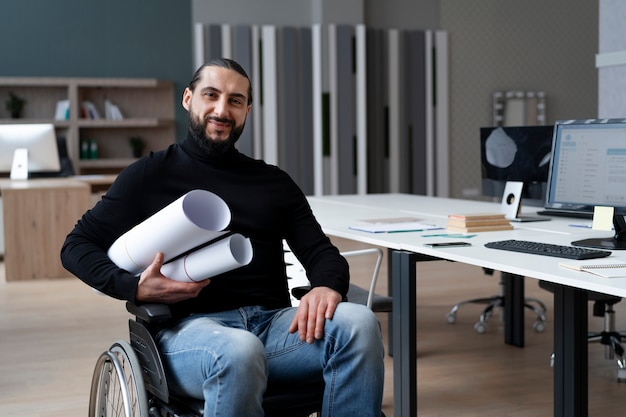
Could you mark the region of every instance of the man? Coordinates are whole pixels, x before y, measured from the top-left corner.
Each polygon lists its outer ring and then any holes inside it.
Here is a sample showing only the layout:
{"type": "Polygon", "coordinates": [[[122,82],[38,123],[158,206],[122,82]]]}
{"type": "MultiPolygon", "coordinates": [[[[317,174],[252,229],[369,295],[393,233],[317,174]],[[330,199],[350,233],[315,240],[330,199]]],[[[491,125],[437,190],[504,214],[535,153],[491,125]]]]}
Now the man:
{"type": "Polygon", "coordinates": [[[67,238],[61,252],[63,265],[86,283],[110,296],[137,302],[161,302],[170,304],[177,321],[156,336],[170,385],[177,394],[205,399],[205,416],[263,416],[262,397],[268,383],[294,384],[307,379],[323,378],[325,385],[323,414],[327,416],[380,416],[384,367],[380,328],[374,314],[364,306],[343,302],[348,288],[349,278],[347,262],[320,229],[302,192],[286,173],[277,168],[239,153],[234,146],[243,129],[252,104],[251,83],[245,71],[233,60],[217,59],[199,68],[182,97],[182,105],[188,112],[188,136],[186,140],[143,158],[124,170],[99,203],[84,215],[67,238]],[[153,263],[137,277],[117,267],[107,256],[106,251],[119,236],[182,195],[193,189],[205,189],[218,195],[228,204],[233,218],[228,229],[250,238],[255,256],[249,265],[202,282],[186,283],[171,280],[161,274],[163,254],[156,254],[153,263]],[[284,238],[306,269],[313,288],[295,309],[290,307],[282,247],[284,238]]]}

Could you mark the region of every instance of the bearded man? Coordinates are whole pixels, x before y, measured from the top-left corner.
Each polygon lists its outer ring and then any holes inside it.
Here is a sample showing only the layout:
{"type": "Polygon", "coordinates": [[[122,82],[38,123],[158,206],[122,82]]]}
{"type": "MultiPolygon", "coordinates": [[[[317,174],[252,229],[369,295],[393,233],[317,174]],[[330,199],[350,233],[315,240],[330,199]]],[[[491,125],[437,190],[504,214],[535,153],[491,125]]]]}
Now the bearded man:
{"type": "MultiPolygon", "coordinates": [[[[170,387],[176,394],[205,400],[204,416],[263,416],[262,400],[268,384],[296,385],[303,380],[324,382],[323,416],[380,416],[384,377],[383,350],[379,324],[374,314],[366,307],[345,301],[349,283],[348,264],[321,230],[302,191],[286,173],[277,167],[241,154],[235,146],[252,106],[251,82],[238,62],[217,58],[197,70],[182,97],[182,105],[188,112],[188,134],[185,140],[142,158],[125,169],[95,207],[85,213],[68,236],[61,251],[63,265],[87,284],[109,296],[138,303],[156,302],[169,304],[175,320],[155,336],[163,360],[170,387]],[[193,189],[207,190],[222,198],[231,210],[231,220],[228,230],[250,238],[254,255],[249,265],[200,282],[180,282],[162,275],[163,254],[157,253],[152,264],[137,276],[116,266],[107,256],[108,247],[121,235],[175,200],[193,189]],[[298,307],[291,307],[283,253],[284,239],[306,269],[312,288],[302,299],[298,307]]],[[[216,261],[207,256],[206,263],[216,261]]]]}

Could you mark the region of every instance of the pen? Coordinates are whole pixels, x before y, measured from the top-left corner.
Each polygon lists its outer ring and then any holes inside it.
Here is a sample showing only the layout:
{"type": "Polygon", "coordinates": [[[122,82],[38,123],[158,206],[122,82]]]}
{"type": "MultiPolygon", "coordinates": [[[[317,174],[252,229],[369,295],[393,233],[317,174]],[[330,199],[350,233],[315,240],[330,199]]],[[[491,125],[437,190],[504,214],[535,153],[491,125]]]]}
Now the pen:
{"type": "Polygon", "coordinates": [[[593,225],[583,224],[569,224],[570,227],[585,228],[591,228],[592,226],[593,225]]]}

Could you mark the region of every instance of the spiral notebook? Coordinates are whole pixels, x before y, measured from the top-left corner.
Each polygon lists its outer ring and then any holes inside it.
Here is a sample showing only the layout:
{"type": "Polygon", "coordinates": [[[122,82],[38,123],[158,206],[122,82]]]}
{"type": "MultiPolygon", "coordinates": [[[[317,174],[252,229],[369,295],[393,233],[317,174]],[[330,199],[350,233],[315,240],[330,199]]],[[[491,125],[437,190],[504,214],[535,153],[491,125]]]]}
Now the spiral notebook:
{"type": "Polygon", "coordinates": [[[603,260],[595,260],[573,261],[563,262],[559,263],[559,266],[571,269],[590,273],[607,278],[626,278],[626,262],[622,262],[609,259],[605,259],[603,260]]]}

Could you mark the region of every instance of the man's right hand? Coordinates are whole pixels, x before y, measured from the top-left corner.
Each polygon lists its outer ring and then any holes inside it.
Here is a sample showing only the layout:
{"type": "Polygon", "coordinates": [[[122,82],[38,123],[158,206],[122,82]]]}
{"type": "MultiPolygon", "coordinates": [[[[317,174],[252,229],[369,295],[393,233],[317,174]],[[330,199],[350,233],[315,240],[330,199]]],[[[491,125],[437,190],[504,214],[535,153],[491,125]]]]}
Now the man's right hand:
{"type": "Polygon", "coordinates": [[[196,297],[204,287],[210,283],[209,279],[199,282],[181,282],[170,279],[163,275],[160,271],[163,264],[164,258],[163,254],[159,252],[150,266],[144,270],[140,276],[135,299],[138,302],[157,302],[171,304],[196,297]]]}

